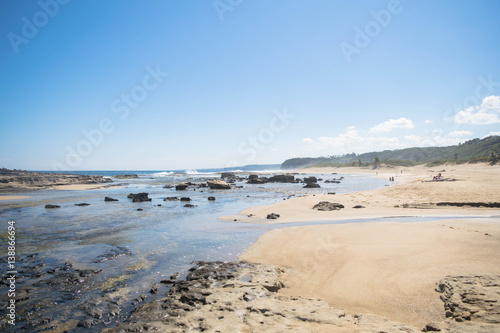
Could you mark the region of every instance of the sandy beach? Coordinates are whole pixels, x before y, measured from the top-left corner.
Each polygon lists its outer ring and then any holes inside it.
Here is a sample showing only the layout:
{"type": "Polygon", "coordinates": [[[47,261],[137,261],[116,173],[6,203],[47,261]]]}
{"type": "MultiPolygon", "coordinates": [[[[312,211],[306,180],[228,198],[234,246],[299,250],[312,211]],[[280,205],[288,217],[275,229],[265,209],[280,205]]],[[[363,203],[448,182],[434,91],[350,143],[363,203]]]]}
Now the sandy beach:
{"type": "Polygon", "coordinates": [[[21,199],[32,198],[29,196],[25,196],[7,195],[1,195],[0,197],[0,201],[14,200],[21,199]]]}
{"type": "Polygon", "coordinates": [[[396,184],[382,189],[342,195],[318,195],[295,198],[274,204],[243,210],[239,215],[224,218],[236,218],[240,221],[259,223],[276,223],[291,222],[291,227],[272,231],[264,235],[241,255],[240,259],[256,263],[271,264],[287,269],[282,278],[286,287],[280,290],[281,294],[319,298],[338,308],[350,313],[370,313],[380,315],[392,320],[420,327],[432,321],[439,322],[445,319],[444,305],[435,289],[437,283],[447,275],[480,274],[500,274],[500,208],[440,207],[433,205],[438,202],[500,202],[500,166],[475,165],[449,165],[430,168],[421,166],[395,169],[383,168],[376,170],[354,168],[344,169],[328,168],[300,170],[296,172],[319,173],[367,173],[377,177],[395,177],[396,184]],[[388,217],[384,222],[292,227],[294,221],[317,221],[374,217],[388,217]],[[427,216],[474,216],[475,218],[441,220],[430,222],[400,223],[397,216],[427,216]],[[342,203],[347,208],[337,211],[316,211],[311,208],[321,200],[342,203]],[[440,172],[445,177],[457,180],[446,182],[425,182],[440,172]],[[266,220],[265,216],[270,212],[282,215],[278,220],[266,220]],[[353,209],[353,205],[362,205],[367,208],[353,209]],[[248,219],[247,214],[257,215],[248,219]]]}
{"type": "Polygon", "coordinates": [[[220,219],[231,221],[236,219],[240,222],[263,223],[276,223],[341,220],[359,218],[393,217],[402,216],[451,216],[464,215],[475,216],[479,215],[484,216],[499,215],[499,209],[439,206],[431,205],[440,202],[500,202],[500,166],[489,166],[482,164],[468,164],[463,165],[441,166],[431,168],[420,166],[405,168],[390,168],[384,167],[374,170],[370,168],[324,168],[297,170],[293,172],[303,173],[332,174],[349,174],[362,173],[386,179],[393,176],[395,181],[392,185],[381,189],[340,195],[312,195],[294,198],[269,205],[254,207],[243,210],[237,215],[225,216],[220,219]],[[343,204],[346,208],[336,211],[318,211],[312,210],[313,206],[322,201],[328,201],[343,204]],[[451,178],[457,181],[448,181],[432,182],[432,177],[440,172],[443,178],[451,178]],[[266,216],[270,213],[280,214],[280,218],[275,220],[267,220],[266,216]],[[357,209],[352,207],[360,204],[365,208],[357,209]]]}

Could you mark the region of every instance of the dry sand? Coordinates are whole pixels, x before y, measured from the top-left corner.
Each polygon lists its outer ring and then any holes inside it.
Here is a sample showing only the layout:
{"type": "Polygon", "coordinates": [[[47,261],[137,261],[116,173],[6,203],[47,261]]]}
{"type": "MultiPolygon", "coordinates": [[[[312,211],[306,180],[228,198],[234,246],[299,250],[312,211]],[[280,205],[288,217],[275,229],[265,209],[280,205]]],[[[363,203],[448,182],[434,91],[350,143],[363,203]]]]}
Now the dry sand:
{"type": "Polygon", "coordinates": [[[19,196],[9,195],[5,196],[4,195],[0,196],[0,201],[12,200],[21,199],[32,198],[29,196],[19,196]]]}
{"type": "Polygon", "coordinates": [[[380,315],[392,320],[421,327],[432,321],[437,322],[444,320],[444,307],[438,293],[434,291],[437,282],[447,275],[458,275],[470,273],[500,273],[500,220],[483,219],[485,220],[446,221],[411,223],[385,222],[313,226],[276,229],[264,235],[241,255],[240,259],[252,262],[276,265],[288,269],[282,278],[286,288],[280,290],[284,295],[321,298],[333,306],[352,314],[369,313],[380,315]]]}
{"type": "MultiPolygon", "coordinates": [[[[446,201],[461,202],[500,202],[500,167],[480,164],[430,168],[420,167],[397,169],[379,169],[378,177],[395,177],[399,184],[378,190],[342,195],[319,195],[296,198],[270,205],[246,209],[241,214],[257,214],[251,218],[235,217],[242,221],[260,223],[271,223],[380,217],[391,217],[387,222],[346,224],[294,227],[274,230],[264,235],[241,256],[242,260],[279,266],[289,268],[283,278],[286,287],[280,291],[285,294],[322,298],[335,307],[354,313],[373,313],[397,321],[420,327],[431,321],[440,321],[444,319],[444,308],[435,289],[436,283],[447,275],[457,275],[471,273],[489,273],[500,274],[500,209],[486,208],[432,208],[422,204],[446,201]],[[408,223],[398,222],[397,216],[411,216],[434,215],[480,215],[484,218],[408,223]],[[312,206],[322,200],[343,203],[346,208],[339,211],[323,212],[313,211],[312,206]],[[446,177],[457,178],[456,182],[421,182],[440,172],[446,177]],[[266,220],[265,216],[272,212],[282,215],[278,220],[266,220]],[[421,208],[400,208],[405,203],[421,208]],[[365,205],[365,209],[352,209],[355,204],[365,205]]],[[[376,175],[377,170],[361,170],[356,168],[352,170],[340,169],[304,170],[309,173],[345,173],[364,172],[376,175]]]]}

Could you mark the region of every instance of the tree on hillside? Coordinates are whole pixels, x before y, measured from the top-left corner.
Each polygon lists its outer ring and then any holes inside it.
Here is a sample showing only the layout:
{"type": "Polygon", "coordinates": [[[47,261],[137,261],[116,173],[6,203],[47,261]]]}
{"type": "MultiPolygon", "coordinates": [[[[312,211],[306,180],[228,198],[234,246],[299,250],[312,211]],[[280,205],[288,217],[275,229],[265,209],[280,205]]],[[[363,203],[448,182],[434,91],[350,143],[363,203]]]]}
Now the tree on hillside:
{"type": "Polygon", "coordinates": [[[499,156],[495,152],[491,152],[488,157],[488,160],[492,166],[493,165],[496,164],[499,160],[499,156]]]}
{"type": "Polygon", "coordinates": [[[376,157],[375,155],[373,163],[375,168],[380,164],[380,159],[377,155],[376,157]]]}

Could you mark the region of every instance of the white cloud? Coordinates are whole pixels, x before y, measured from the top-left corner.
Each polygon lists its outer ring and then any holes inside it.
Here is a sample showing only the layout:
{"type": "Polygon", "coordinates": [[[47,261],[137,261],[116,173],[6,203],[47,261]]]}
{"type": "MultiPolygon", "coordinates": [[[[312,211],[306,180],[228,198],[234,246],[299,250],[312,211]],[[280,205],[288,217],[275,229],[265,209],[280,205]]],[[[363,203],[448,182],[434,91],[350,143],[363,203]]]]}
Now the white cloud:
{"type": "Polygon", "coordinates": [[[425,123],[428,124],[432,123],[434,121],[432,120],[425,120],[425,123]]]}
{"type": "Polygon", "coordinates": [[[449,137],[444,137],[437,131],[433,131],[430,135],[421,136],[417,135],[408,135],[404,137],[407,142],[412,146],[418,147],[433,146],[444,146],[455,145],[459,143],[460,139],[456,137],[451,138],[449,137]]]}
{"type": "Polygon", "coordinates": [[[494,95],[484,98],[480,106],[473,107],[473,106],[467,108],[461,111],[456,114],[454,119],[456,124],[465,124],[486,125],[491,124],[500,123],[500,119],[497,114],[500,114],[500,96],[492,96],[494,95]]]}
{"type": "Polygon", "coordinates": [[[394,119],[390,119],[387,121],[381,123],[373,127],[368,131],[371,133],[383,133],[392,131],[394,129],[399,128],[406,129],[410,129],[414,128],[413,122],[412,121],[408,119],[403,117],[404,118],[394,119]]]}
{"type": "Polygon", "coordinates": [[[500,132],[491,132],[485,137],[492,136],[500,136],[500,132]]]}
{"type": "Polygon", "coordinates": [[[450,137],[454,137],[469,136],[473,135],[473,132],[469,131],[464,131],[466,130],[461,131],[457,131],[459,130],[451,132],[447,135],[450,137]]]}
{"type": "Polygon", "coordinates": [[[365,137],[360,135],[355,127],[353,126],[347,128],[345,132],[333,137],[322,136],[315,140],[308,138],[303,139],[304,144],[306,145],[306,149],[312,151],[321,151],[328,150],[335,154],[342,154],[356,152],[364,152],[372,150],[378,150],[400,148],[401,146],[398,138],[394,137],[373,137],[375,136],[365,137]]]}

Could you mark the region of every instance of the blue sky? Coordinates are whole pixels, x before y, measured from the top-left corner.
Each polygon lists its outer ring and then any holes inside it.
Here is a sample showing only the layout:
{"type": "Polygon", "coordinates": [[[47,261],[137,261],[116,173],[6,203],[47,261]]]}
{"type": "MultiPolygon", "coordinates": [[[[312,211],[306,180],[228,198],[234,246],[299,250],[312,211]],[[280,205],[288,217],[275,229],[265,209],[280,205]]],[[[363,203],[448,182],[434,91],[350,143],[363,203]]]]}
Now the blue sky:
{"type": "Polygon", "coordinates": [[[3,0],[0,4],[0,166],[33,170],[153,169],[158,170],[215,167],[261,163],[279,163],[290,157],[330,155],[417,146],[449,145],[500,132],[500,2],[493,0],[480,1],[336,1],[276,0],[82,1],[53,0],[23,1],[3,0]]]}

